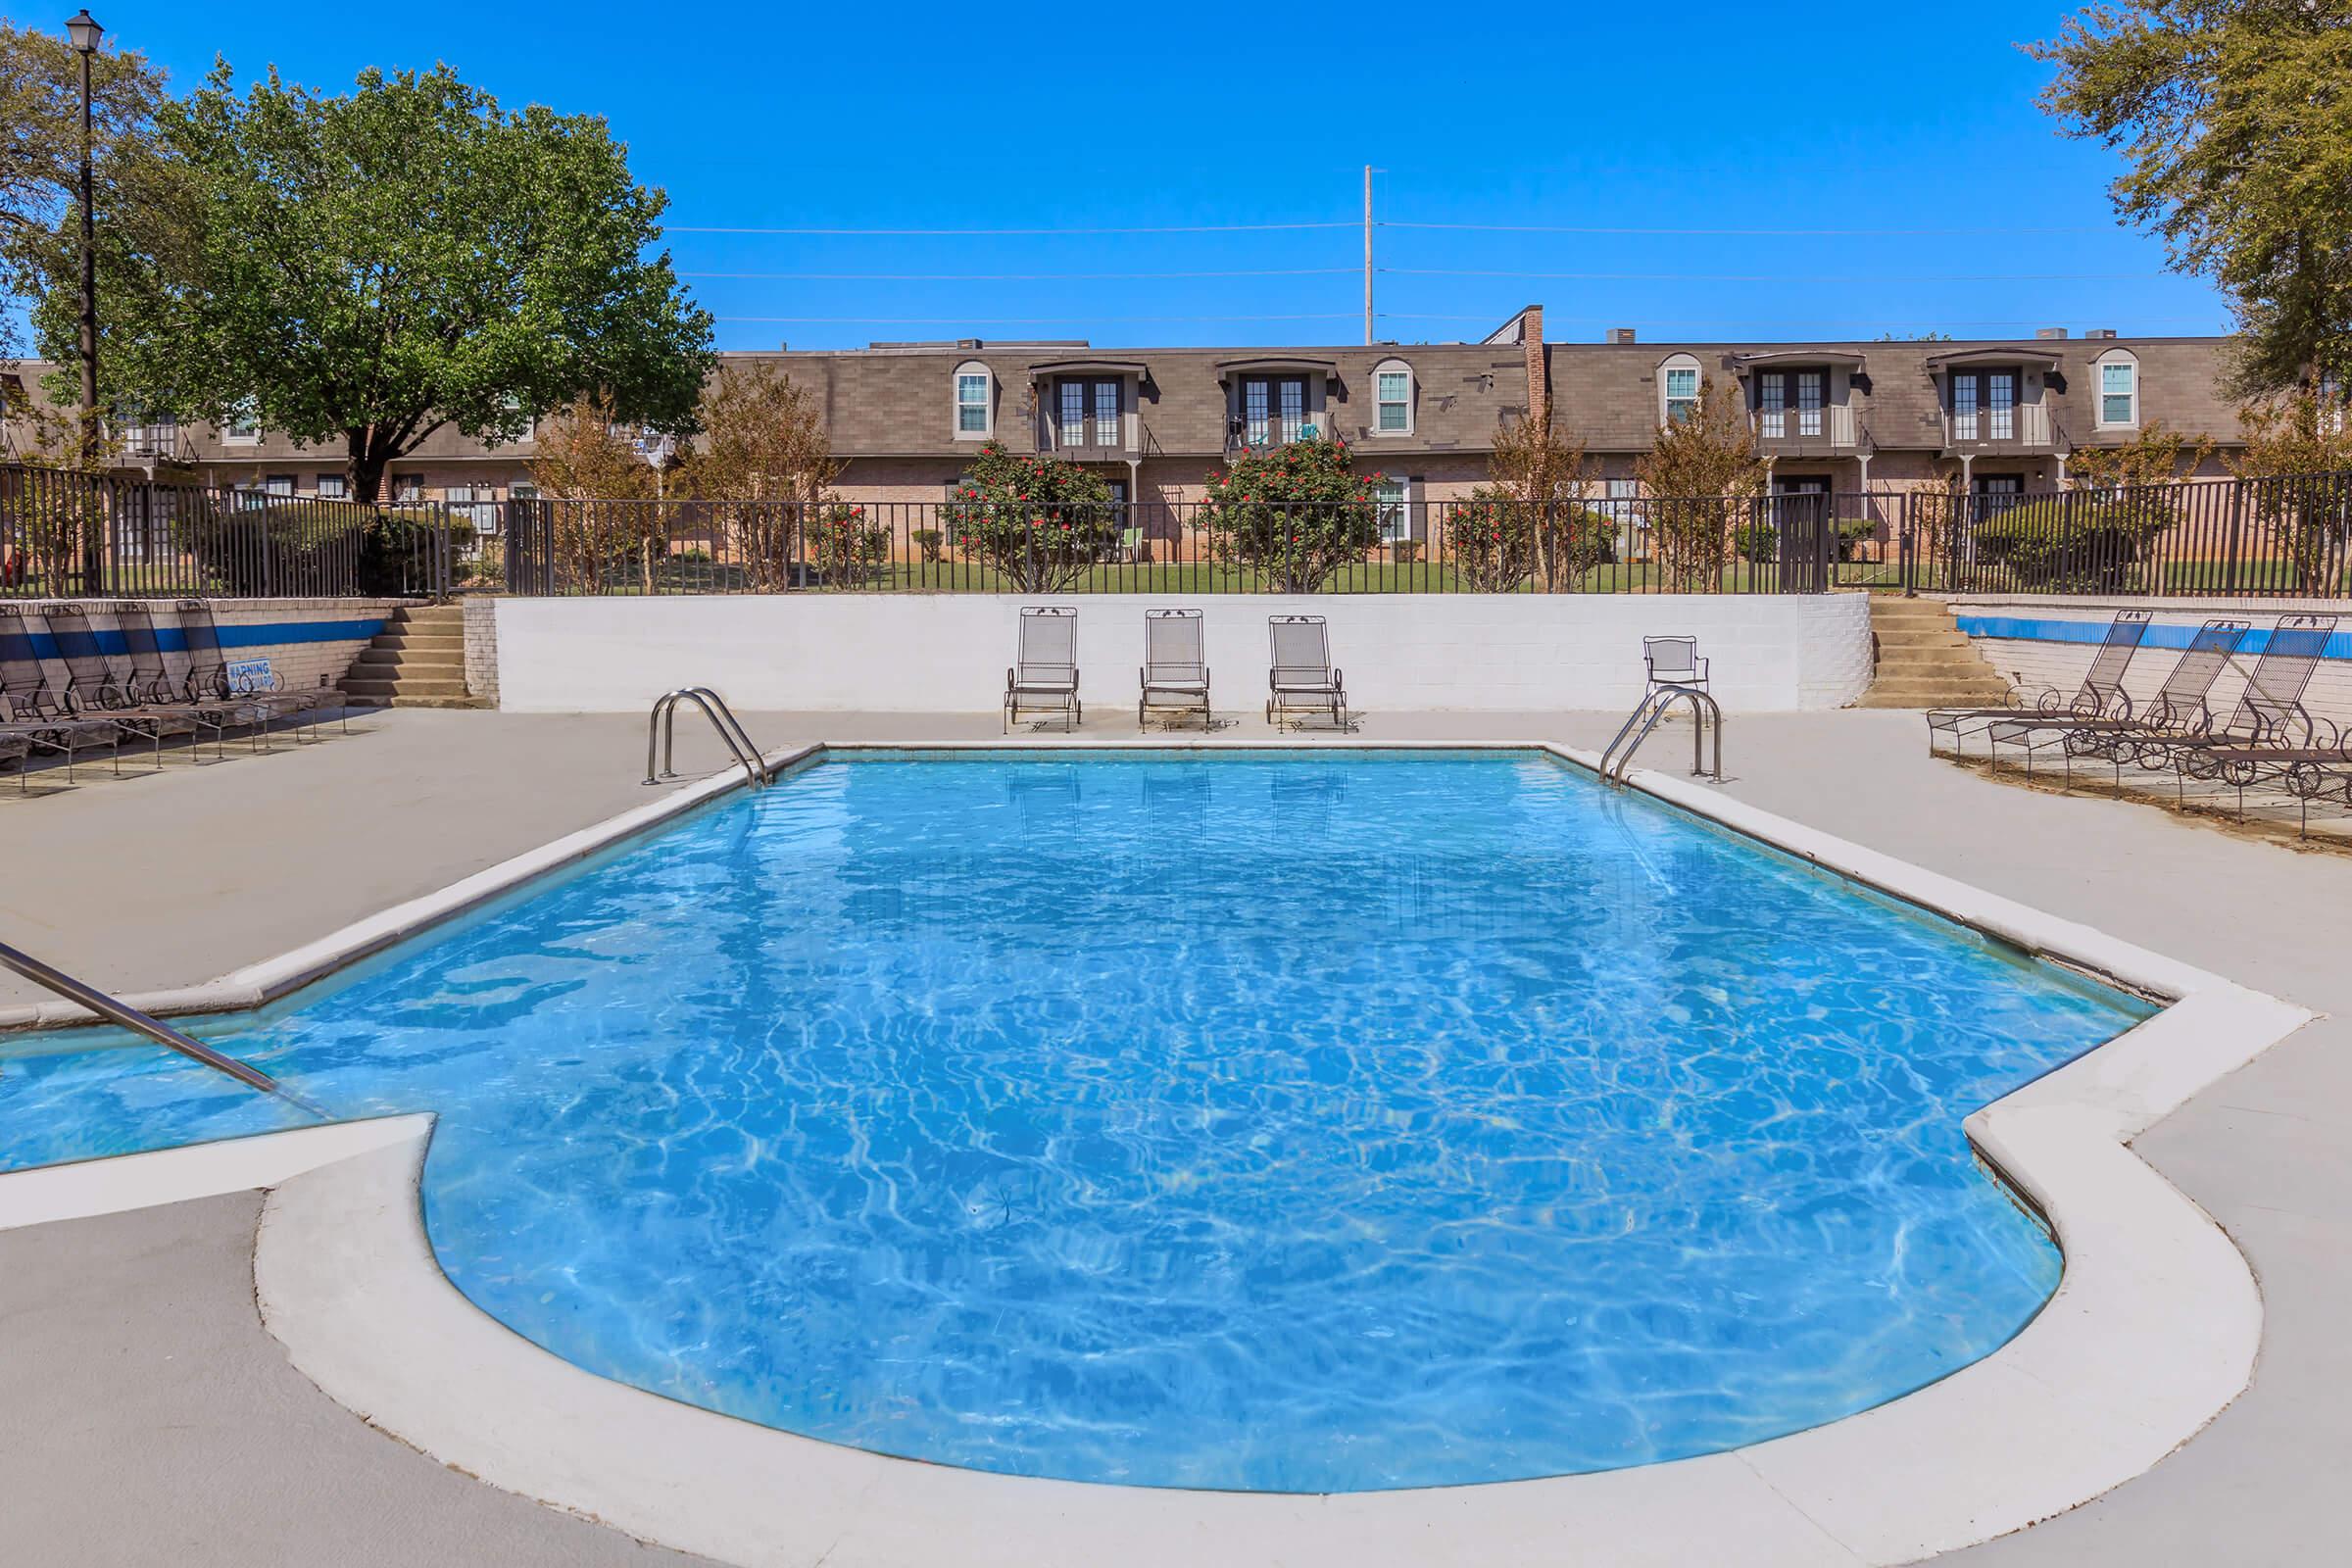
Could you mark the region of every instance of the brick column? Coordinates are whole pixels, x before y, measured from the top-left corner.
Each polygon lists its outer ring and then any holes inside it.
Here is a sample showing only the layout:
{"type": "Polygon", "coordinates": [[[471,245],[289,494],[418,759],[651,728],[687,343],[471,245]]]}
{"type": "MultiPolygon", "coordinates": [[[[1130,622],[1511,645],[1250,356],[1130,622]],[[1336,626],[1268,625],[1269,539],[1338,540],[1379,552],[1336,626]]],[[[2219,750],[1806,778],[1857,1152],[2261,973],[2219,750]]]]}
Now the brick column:
{"type": "Polygon", "coordinates": [[[1540,426],[1548,420],[1548,392],[1543,307],[1539,304],[1528,307],[1522,314],[1521,329],[1527,380],[1529,419],[1540,426]]]}

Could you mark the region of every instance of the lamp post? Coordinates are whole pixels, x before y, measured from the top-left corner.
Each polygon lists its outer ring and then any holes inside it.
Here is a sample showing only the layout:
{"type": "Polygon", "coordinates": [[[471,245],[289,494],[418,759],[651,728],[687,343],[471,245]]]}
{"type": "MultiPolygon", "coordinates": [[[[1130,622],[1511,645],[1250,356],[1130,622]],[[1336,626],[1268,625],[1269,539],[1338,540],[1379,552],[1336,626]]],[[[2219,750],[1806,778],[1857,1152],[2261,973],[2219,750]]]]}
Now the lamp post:
{"type": "MultiPolygon", "coordinates": [[[[80,58],[80,158],[79,162],[80,250],[80,283],[78,328],[80,370],[80,460],[85,472],[95,472],[97,465],[97,329],[92,160],[92,64],[104,30],[85,8],[66,24],[73,47],[80,58]]],[[[83,529],[83,574],[85,590],[96,591],[100,586],[104,550],[98,527],[83,529]]]]}

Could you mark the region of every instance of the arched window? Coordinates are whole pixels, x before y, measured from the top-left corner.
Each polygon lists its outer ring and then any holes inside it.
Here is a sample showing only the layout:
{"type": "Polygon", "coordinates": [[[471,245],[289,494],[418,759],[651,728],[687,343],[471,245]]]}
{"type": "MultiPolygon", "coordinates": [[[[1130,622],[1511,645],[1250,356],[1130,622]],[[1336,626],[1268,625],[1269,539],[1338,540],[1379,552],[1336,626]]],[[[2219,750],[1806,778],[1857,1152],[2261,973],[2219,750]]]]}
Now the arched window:
{"type": "Polygon", "coordinates": [[[986,363],[968,360],[956,368],[953,384],[955,439],[984,441],[993,436],[997,382],[986,363]]]}
{"type": "Polygon", "coordinates": [[[2118,348],[2102,353],[2096,365],[2097,390],[2097,426],[2103,429],[2134,428],[2140,424],[2139,370],[2135,356],[2129,350],[2118,348]]]}
{"type": "Polygon", "coordinates": [[[1676,354],[1664,360],[1659,367],[1660,423],[1670,423],[1697,416],[1701,395],[1701,368],[1695,357],[1688,354],[1676,354]]]}
{"type": "Polygon", "coordinates": [[[1400,359],[1389,359],[1380,363],[1374,370],[1375,417],[1371,426],[1373,434],[1385,436],[1411,435],[1415,430],[1416,383],[1410,365],[1400,359]]]}

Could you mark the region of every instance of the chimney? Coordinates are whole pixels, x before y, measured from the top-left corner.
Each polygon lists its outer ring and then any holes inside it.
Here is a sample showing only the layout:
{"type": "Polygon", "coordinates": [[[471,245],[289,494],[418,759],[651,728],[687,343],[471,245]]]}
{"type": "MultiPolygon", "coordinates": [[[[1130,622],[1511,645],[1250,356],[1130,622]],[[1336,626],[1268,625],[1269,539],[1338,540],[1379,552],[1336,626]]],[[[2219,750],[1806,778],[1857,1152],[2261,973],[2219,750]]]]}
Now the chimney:
{"type": "Polygon", "coordinates": [[[1613,327],[1606,330],[1604,342],[1614,345],[1629,345],[1637,342],[1637,330],[1632,327],[1613,327]]]}
{"type": "Polygon", "coordinates": [[[2066,339],[2069,334],[2068,329],[2061,326],[2038,328],[2035,333],[2036,339],[2053,340],[2066,339]]]}
{"type": "Polygon", "coordinates": [[[2116,329],[2110,327],[2086,329],[2083,336],[2087,339],[2102,340],[2112,340],[2118,337],[2118,333],[2116,329]]]}
{"type": "Polygon", "coordinates": [[[1521,334],[1528,393],[1528,420],[1540,429],[1548,424],[1548,391],[1546,353],[1544,334],[1544,314],[1542,304],[1535,304],[1523,311],[1521,318],[1521,334]]]}

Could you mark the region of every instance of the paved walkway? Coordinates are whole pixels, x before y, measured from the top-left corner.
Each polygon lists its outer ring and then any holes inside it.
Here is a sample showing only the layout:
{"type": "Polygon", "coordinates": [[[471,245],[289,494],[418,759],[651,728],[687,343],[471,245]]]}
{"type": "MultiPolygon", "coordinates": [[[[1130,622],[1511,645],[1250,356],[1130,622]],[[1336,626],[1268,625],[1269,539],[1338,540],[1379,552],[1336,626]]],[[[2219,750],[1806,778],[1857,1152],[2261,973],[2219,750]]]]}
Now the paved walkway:
{"type": "MultiPolygon", "coordinates": [[[[2300,1563],[2329,1558],[2346,1535],[2334,1496],[2352,1453],[2352,1340],[2340,1327],[2352,1287],[2352,860],[2248,842],[2130,804],[2022,792],[1927,759],[1916,714],[1848,712],[1736,720],[1730,735],[1731,794],[2303,1003],[2331,1014],[2200,1097],[2139,1141],[2141,1152],[2216,1216],[2250,1256],[2266,1295],[2266,1344],[2254,1386],[2205,1433],[2148,1476],[2034,1530],[1942,1561],[1972,1564],[2300,1563]]],[[[0,1236],[0,1471],[12,1484],[11,1551],[32,1538],[83,1548],[24,1553],[27,1562],[681,1562],[447,1474],[323,1404],[285,1397],[267,1375],[214,1378],[201,1354],[126,1363],[126,1347],[172,1344],[186,1310],[206,1325],[208,1351],[271,1362],[245,1277],[252,1201],[242,1198],[0,1236]],[[480,1508],[486,1549],[438,1533],[435,1510],[480,1508]],[[273,1492],[316,1494],[282,1529],[266,1520],[273,1492]],[[473,1501],[423,1500],[416,1466],[473,1501]],[[204,1498],[203,1529],[172,1534],[163,1520],[204,1498]],[[150,1486],[135,1456],[164,1448],[174,1455],[150,1486]],[[92,1488],[125,1499],[103,1511],[74,1496],[92,1488]],[[179,1431],[200,1410],[202,1442],[179,1431]],[[362,1529],[378,1556],[353,1554],[362,1529]],[[339,1418],[350,1442],[322,1442],[339,1418]]],[[[0,932],[99,982],[134,989],[207,979],[640,801],[641,727],[632,719],[400,711],[313,749],[0,805],[0,932]]],[[[1374,715],[1366,738],[1603,740],[1615,724],[1606,715],[1374,715]]],[[[992,739],[993,717],[748,715],[760,741],[992,739]]],[[[1671,766],[1679,734],[1652,751],[1671,766]]],[[[1226,734],[1263,733],[1253,716],[1226,734]]],[[[1092,735],[1132,734],[1106,719],[1092,735]]]]}

